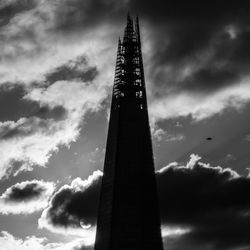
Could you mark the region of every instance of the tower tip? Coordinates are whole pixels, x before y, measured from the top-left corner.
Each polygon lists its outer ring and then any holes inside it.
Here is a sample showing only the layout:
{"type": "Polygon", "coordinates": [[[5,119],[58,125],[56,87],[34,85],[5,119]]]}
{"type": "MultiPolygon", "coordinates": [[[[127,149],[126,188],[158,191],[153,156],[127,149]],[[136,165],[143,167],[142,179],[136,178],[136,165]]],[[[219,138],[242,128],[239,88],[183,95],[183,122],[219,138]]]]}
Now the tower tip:
{"type": "Polygon", "coordinates": [[[127,24],[125,28],[123,40],[124,43],[125,39],[127,41],[132,41],[134,34],[135,30],[134,29],[135,27],[134,26],[133,19],[131,17],[129,12],[128,11],[127,20],[127,24]]]}
{"type": "Polygon", "coordinates": [[[130,12],[128,10],[127,16],[127,20],[131,20],[130,12]]]}
{"type": "Polygon", "coordinates": [[[135,21],[135,25],[138,32],[139,29],[139,18],[137,14],[135,21]]]}
{"type": "Polygon", "coordinates": [[[130,12],[128,12],[127,17],[127,25],[131,24],[132,22],[133,24],[133,21],[131,17],[130,12]]]}

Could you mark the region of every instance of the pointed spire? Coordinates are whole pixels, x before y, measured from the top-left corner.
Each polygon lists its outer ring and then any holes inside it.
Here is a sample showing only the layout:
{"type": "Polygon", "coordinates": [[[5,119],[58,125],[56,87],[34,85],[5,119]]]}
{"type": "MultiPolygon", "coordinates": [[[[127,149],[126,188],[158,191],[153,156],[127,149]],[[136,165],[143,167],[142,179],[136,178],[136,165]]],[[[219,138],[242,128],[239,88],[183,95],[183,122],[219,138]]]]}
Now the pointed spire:
{"type": "Polygon", "coordinates": [[[139,20],[139,19],[137,15],[136,20],[135,26],[136,32],[137,41],[139,46],[140,48],[141,46],[140,31],[139,20]]]}
{"type": "Polygon", "coordinates": [[[95,247],[94,250],[118,250],[123,249],[146,250],[163,250],[157,192],[152,145],[146,98],[146,93],[141,52],[138,44],[139,26],[137,21],[137,28],[133,24],[129,14],[124,39],[120,44],[120,39],[118,43],[118,56],[115,75],[109,125],[102,183],[98,213],[95,247]],[[123,51],[119,58],[119,50],[123,51]],[[150,225],[145,229],[146,224],[150,225]]]}
{"type": "Polygon", "coordinates": [[[133,30],[133,21],[131,17],[129,12],[128,11],[127,20],[127,24],[126,28],[131,28],[131,26],[133,30]]]}
{"type": "Polygon", "coordinates": [[[128,11],[127,18],[127,25],[132,21],[131,17],[129,12],[128,11]]]}
{"type": "Polygon", "coordinates": [[[124,40],[122,41],[128,41],[133,39],[134,32],[134,28],[133,21],[130,16],[130,13],[128,13],[127,18],[127,23],[124,34],[124,40]]]}

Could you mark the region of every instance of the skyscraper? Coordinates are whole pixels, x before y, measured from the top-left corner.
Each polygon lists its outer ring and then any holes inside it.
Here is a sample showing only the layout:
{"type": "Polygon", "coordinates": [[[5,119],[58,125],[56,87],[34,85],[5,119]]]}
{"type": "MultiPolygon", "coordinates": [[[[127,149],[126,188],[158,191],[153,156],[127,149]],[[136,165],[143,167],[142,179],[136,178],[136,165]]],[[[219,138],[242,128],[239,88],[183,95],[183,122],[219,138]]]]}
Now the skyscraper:
{"type": "Polygon", "coordinates": [[[135,22],[128,15],[123,41],[119,39],[113,91],[105,159],[104,166],[104,174],[102,184],[98,214],[95,250],[163,250],[161,235],[157,193],[155,176],[152,146],[148,114],[141,46],[139,24],[138,17],[135,22]]]}

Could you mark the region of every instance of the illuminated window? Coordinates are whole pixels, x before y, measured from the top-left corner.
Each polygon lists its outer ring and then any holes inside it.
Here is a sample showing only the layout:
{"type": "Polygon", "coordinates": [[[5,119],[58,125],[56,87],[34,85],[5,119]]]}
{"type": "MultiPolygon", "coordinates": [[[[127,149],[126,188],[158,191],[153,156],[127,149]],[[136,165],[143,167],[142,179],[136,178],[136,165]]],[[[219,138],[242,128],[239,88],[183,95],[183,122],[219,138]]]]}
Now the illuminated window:
{"type": "Polygon", "coordinates": [[[136,79],[135,84],[137,86],[141,86],[141,79],[136,79]]]}
{"type": "Polygon", "coordinates": [[[136,97],[138,98],[142,98],[142,91],[138,91],[137,93],[136,91],[136,97]]]}
{"type": "Polygon", "coordinates": [[[138,68],[135,69],[135,74],[139,76],[140,76],[140,69],[138,68]]]}
{"type": "Polygon", "coordinates": [[[133,61],[135,64],[139,64],[139,58],[137,57],[136,58],[135,57],[133,61]]]}

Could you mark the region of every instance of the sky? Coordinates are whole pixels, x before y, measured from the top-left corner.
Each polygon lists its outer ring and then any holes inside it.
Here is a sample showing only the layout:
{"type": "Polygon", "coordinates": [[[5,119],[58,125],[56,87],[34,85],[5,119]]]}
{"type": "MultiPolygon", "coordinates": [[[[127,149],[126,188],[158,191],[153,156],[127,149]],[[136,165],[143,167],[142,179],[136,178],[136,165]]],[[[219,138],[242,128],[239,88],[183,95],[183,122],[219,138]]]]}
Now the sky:
{"type": "Polygon", "coordinates": [[[147,93],[160,207],[162,235],[165,250],[250,250],[250,174],[250,16],[250,7],[247,1],[216,1],[112,0],[0,0],[0,244],[0,250],[92,250],[94,241],[98,200],[102,175],[118,38],[123,36],[127,13],[140,18],[142,46],[147,93]]]}

